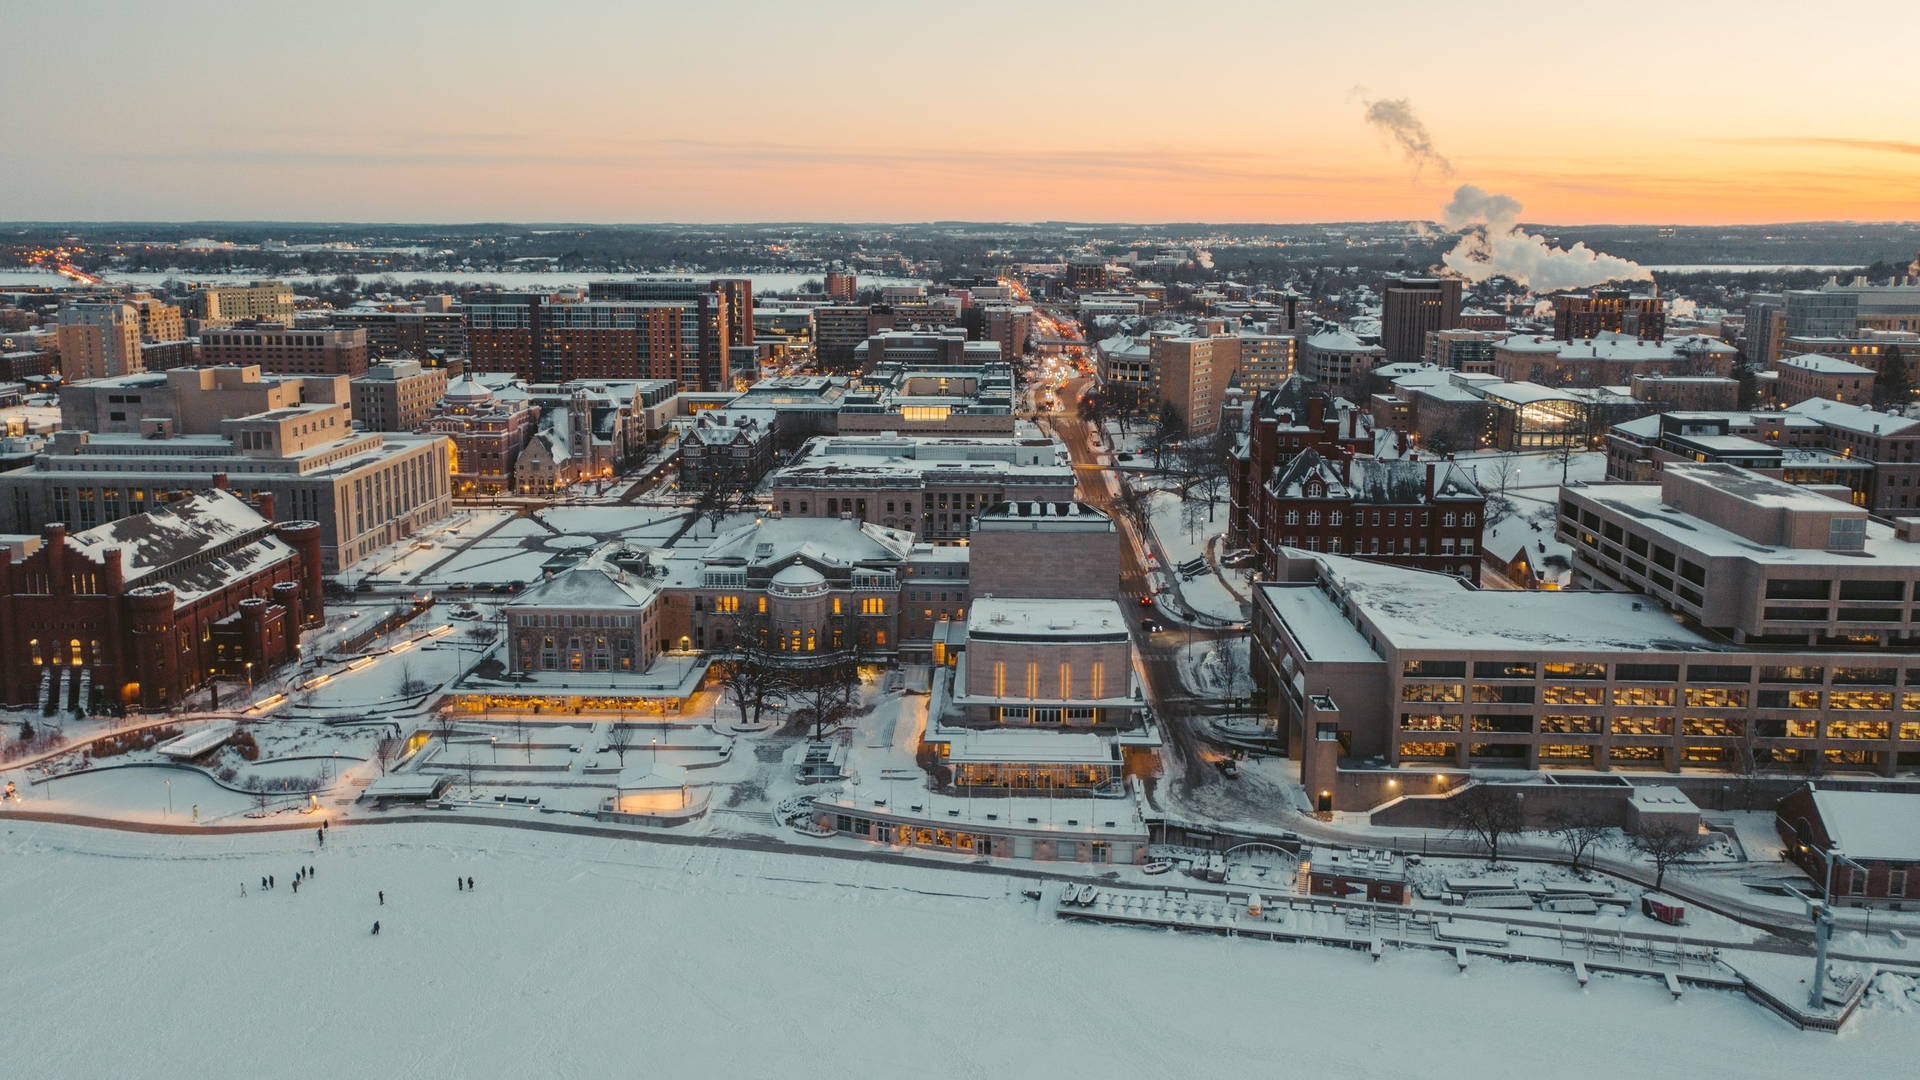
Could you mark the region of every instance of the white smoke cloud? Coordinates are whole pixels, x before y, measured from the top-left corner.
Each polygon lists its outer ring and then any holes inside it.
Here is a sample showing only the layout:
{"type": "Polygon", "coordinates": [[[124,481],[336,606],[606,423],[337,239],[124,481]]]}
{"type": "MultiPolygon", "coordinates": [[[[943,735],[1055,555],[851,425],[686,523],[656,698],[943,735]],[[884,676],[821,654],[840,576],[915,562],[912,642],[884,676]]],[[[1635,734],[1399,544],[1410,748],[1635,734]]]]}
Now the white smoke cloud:
{"type": "Polygon", "coordinates": [[[1194,250],[1194,257],[1195,261],[1200,268],[1207,269],[1212,269],[1214,266],[1213,258],[1210,251],[1202,248],[1194,250]]]}
{"type": "Polygon", "coordinates": [[[1665,307],[1668,317],[1674,319],[1692,319],[1698,316],[1698,304],[1689,298],[1678,296],[1671,296],[1666,299],[1665,307]]]}
{"type": "Polygon", "coordinates": [[[1487,192],[1473,184],[1461,185],[1443,211],[1443,224],[1450,230],[1462,230],[1460,241],[1441,259],[1446,266],[1474,283],[1502,275],[1537,293],[1590,286],[1618,280],[1651,280],[1651,272],[1630,260],[1595,251],[1580,242],[1569,248],[1554,248],[1544,237],[1526,232],[1517,226],[1522,204],[1508,195],[1487,192]]]}
{"type": "Polygon", "coordinates": [[[1366,107],[1365,121],[1381,130],[1398,144],[1408,160],[1414,163],[1416,178],[1425,166],[1431,164],[1447,176],[1453,175],[1454,169],[1449,160],[1437,151],[1430,132],[1416,115],[1407,99],[1366,99],[1362,88],[1356,87],[1354,93],[1366,107]]]}

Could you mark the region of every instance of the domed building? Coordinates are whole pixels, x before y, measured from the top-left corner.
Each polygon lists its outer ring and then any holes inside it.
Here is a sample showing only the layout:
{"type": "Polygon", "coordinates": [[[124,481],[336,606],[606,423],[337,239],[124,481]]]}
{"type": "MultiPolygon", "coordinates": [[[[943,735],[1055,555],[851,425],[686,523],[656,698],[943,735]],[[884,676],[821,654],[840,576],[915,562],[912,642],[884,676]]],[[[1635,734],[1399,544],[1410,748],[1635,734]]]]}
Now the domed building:
{"type": "Polygon", "coordinates": [[[505,398],[471,373],[450,382],[428,424],[428,430],[449,437],[452,491],[459,496],[493,494],[512,491],[515,465],[535,433],[539,412],[523,398],[505,398]]]}

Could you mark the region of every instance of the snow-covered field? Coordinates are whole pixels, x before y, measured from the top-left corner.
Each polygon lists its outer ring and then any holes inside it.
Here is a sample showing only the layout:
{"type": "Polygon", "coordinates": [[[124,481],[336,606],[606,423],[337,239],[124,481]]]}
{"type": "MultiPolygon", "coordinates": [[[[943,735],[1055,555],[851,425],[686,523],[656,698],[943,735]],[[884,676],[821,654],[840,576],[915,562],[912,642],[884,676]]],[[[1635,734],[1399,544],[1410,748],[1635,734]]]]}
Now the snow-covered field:
{"type": "Polygon", "coordinates": [[[408,1076],[1274,1076],[1295,1067],[1338,1078],[1416,1069],[1421,1076],[1665,1077],[1853,1072],[1901,1075],[1920,1050],[1909,984],[1895,983],[1839,1037],[1799,1032],[1738,995],[1693,990],[1677,1002],[1652,981],[1599,976],[1583,991],[1564,970],[1478,960],[1462,975],[1444,953],[1391,951],[1376,965],[1361,952],[1061,923],[1018,896],[1025,879],[869,862],[452,826],[337,827],[319,852],[310,832],[182,839],[7,822],[0,812],[0,909],[9,912],[4,1057],[16,1074],[47,1077],[408,1076]],[[306,863],[318,870],[296,895],[289,880],[306,863]],[[451,876],[474,876],[473,893],[445,888],[451,876]]]}

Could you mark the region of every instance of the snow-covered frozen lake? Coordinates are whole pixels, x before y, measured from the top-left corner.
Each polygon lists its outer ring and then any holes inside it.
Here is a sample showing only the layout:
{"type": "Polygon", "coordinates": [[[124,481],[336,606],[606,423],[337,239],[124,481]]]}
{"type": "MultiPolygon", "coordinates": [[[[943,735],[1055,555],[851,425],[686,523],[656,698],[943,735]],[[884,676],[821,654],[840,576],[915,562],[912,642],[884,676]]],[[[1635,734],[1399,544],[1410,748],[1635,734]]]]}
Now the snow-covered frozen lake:
{"type": "Polygon", "coordinates": [[[1368,1076],[1414,1069],[1423,1077],[1660,1077],[1904,1072],[1920,1049],[1920,1022],[1887,1009],[1861,1013],[1843,1037],[1798,1032],[1738,995],[1692,990],[1676,1003],[1653,981],[1599,977],[1584,991],[1561,969],[1478,961],[1462,976],[1442,953],[1390,951],[1378,965],[1359,952],[1061,923],[1018,896],[1024,879],[867,862],[450,826],[337,827],[319,852],[310,831],[185,839],[9,822],[0,810],[0,909],[9,912],[4,1058],[20,1076],[668,1076],[740,1077],[1063,1076],[1368,1076]],[[319,871],[296,895],[288,884],[296,865],[319,871]],[[477,879],[472,894],[444,887],[456,874],[477,879]],[[259,877],[273,873],[280,887],[262,895],[259,877]]]}

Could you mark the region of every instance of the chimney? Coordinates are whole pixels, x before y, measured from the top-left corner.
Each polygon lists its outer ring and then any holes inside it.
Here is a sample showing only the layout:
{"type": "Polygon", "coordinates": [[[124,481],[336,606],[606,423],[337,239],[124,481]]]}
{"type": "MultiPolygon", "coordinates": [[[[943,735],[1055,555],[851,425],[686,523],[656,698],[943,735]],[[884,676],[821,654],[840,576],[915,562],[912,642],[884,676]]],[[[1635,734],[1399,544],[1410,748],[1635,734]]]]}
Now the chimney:
{"type": "Polygon", "coordinates": [[[264,519],[271,521],[275,519],[275,498],[273,492],[259,492],[256,498],[256,505],[257,511],[264,519]]]}
{"type": "Polygon", "coordinates": [[[213,475],[213,485],[215,489],[226,490],[228,487],[228,474],[221,472],[213,475]]]}
{"type": "Polygon", "coordinates": [[[1353,461],[1353,455],[1350,453],[1342,457],[1342,467],[1343,485],[1350,489],[1352,486],[1351,474],[1353,461]]]}
{"type": "Polygon", "coordinates": [[[1425,497],[1428,502],[1432,502],[1435,486],[1435,477],[1436,465],[1432,462],[1428,462],[1425,467],[1425,497]]]}

